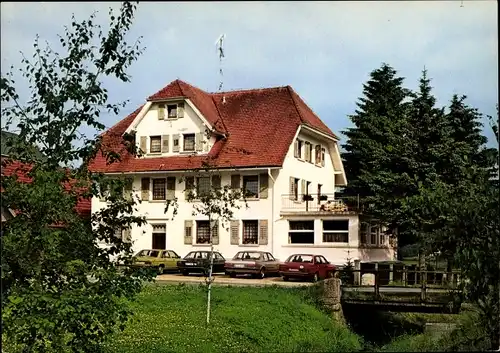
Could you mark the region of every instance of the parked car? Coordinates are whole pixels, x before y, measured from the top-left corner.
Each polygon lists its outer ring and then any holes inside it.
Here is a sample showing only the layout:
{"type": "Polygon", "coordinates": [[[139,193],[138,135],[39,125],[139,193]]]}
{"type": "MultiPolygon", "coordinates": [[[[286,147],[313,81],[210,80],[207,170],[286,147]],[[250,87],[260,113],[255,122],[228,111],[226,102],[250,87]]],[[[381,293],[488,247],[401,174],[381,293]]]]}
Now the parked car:
{"type": "Polygon", "coordinates": [[[263,278],[268,274],[279,274],[279,262],[270,252],[256,251],[240,251],[230,261],[226,261],[225,267],[225,271],[230,277],[234,277],[238,274],[250,274],[257,278],[263,278]]]}
{"type": "Polygon", "coordinates": [[[145,249],[140,251],[133,257],[134,261],[133,265],[143,267],[153,267],[157,268],[157,273],[161,274],[166,271],[178,271],[177,262],[180,257],[176,252],[172,250],[152,249],[145,249]]]}
{"type": "MultiPolygon", "coordinates": [[[[209,270],[210,262],[210,251],[192,251],[187,254],[183,259],[177,262],[177,266],[182,274],[186,276],[190,273],[203,273],[207,274],[209,270]]],[[[225,258],[218,252],[213,251],[213,255],[214,255],[212,272],[215,273],[220,272],[224,272],[225,258]]]]}
{"type": "Polygon", "coordinates": [[[293,254],[282,264],[280,266],[279,270],[282,277],[286,281],[290,278],[305,278],[310,279],[315,282],[321,279],[333,277],[336,267],[332,264],[322,255],[304,254],[293,254]]]}

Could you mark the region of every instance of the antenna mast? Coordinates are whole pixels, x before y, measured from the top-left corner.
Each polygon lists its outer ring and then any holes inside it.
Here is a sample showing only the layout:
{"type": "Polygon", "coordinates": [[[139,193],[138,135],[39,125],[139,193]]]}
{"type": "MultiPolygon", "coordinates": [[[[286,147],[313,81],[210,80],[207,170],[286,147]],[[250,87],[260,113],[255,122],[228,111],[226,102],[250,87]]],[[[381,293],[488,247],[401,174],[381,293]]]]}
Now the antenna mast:
{"type": "MultiPolygon", "coordinates": [[[[226,34],[221,34],[215,43],[219,58],[219,68],[220,80],[218,88],[218,92],[222,91],[223,85],[223,71],[222,60],[225,56],[224,54],[224,50],[223,46],[226,34]]],[[[225,101],[225,97],[223,97],[223,101],[225,101]]]]}

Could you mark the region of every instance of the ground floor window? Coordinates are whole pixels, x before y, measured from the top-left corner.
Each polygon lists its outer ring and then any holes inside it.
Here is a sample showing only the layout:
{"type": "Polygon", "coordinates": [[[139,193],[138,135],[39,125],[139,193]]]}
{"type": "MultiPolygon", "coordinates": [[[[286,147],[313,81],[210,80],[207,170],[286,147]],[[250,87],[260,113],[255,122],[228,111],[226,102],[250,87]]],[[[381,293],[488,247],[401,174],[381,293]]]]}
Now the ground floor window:
{"type": "Polygon", "coordinates": [[[314,221],[289,221],[289,244],[314,244],[314,221]]]}
{"type": "Polygon", "coordinates": [[[153,230],[152,235],[152,249],[166,249],[166,225],[164,224],[153,224],[152,226],[153,230]]]}
{"type": "Polygon", "coordinates": [[[258,244],[258,220],[243,220],[243,229],[242,244],[258,244]]]}
{"type": "Polygon", "coordinates": [[[199,244],[209,244],[210,242],[210,232],[209,221],[196,221],[196,226],[197,224],[196,231],[196,243],[199,244]]]}
{"type": "Polygon", "coordinates": [[[323,220],[323,243],[348,243],[349,235],[349,220],[323,220]]]}

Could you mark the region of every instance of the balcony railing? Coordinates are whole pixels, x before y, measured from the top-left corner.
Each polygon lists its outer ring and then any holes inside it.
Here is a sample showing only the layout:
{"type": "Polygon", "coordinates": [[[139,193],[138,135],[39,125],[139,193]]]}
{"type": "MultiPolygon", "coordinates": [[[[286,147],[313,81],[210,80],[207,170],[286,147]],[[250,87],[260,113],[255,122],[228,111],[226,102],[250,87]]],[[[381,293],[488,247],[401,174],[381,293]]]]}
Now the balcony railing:
{"type": "Polygon", "coordinates": [[[342,198],[337,196],[333,193],[329,194],[314,195],[302,194],[286,194],[282,195],[282,199],[281,212],[319,212],[332,213],[355,212],[359,212],[359,202],[357,198],[342,198]]]}

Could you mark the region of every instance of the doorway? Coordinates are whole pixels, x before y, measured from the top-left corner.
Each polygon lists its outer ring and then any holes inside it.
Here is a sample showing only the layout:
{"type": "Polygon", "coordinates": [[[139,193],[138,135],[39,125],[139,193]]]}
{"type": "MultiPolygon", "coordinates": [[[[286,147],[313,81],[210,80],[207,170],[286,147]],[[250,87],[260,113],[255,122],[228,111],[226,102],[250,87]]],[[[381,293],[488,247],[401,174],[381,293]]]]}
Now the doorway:
{"type": "Polygon", "coordinates": [[[164,224],[154,224],[156,225],[152,225],[153,230],[152,235],[152,249],[157,249],[161,250],[166,249],[166,225],[164,224]]]}

